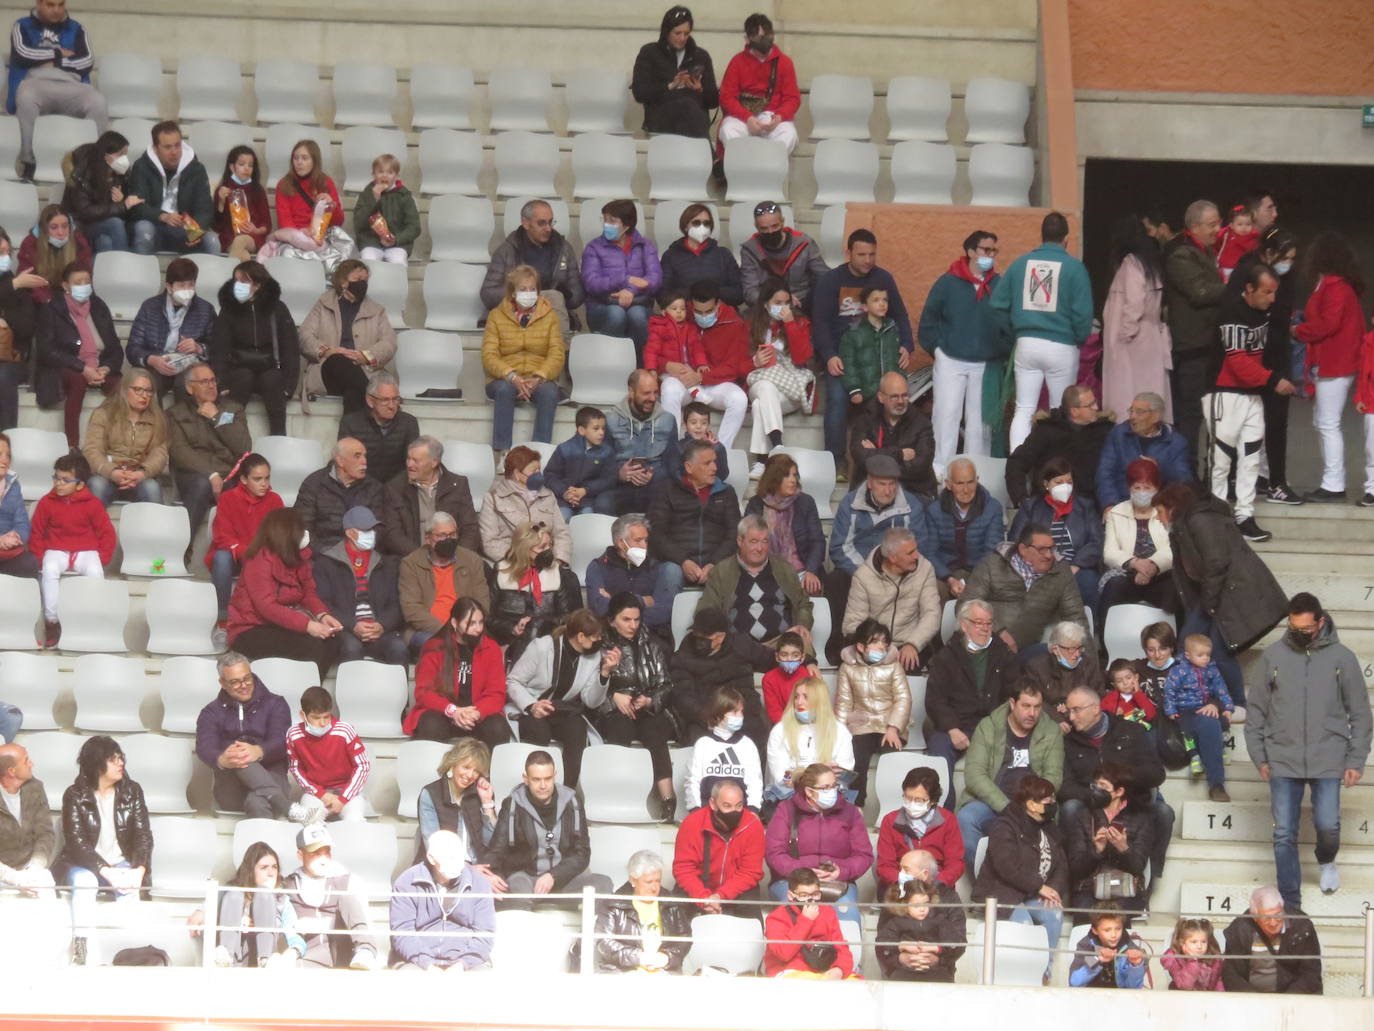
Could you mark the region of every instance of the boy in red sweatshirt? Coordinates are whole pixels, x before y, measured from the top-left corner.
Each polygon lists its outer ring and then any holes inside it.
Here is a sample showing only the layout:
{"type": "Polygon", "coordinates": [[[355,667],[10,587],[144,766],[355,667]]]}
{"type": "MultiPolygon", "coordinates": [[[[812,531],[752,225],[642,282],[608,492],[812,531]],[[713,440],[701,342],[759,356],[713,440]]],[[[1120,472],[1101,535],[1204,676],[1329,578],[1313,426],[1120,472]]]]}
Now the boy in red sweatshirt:
{"type": "Polygon", "coordinates": [[[764,705],[770,725],[779,723],[797,682],[817,674],[815,665],[806,663],[805,643],[799,635],[786,631],[777,638],[775,654],[778,666],[764,674],[762,685],[764,705]]]}
{"type": "Polygon", "coordinates": [[[58,620],[59,579],[65,573],[103,579],[103,567],[112,560],[117,536],[103,505],[86,487],[90,472],[89,464],[80,453],[71,453],[55,460],[52,490],[39,500],[33,514],[29,546],[41,569],[41,592],[45,623],[44,648],[56,647],[62,632],[58,620]]]}
{"type": "Polygon", "coordinates": [[[787,903],[768,915],[765,924],[766,949],[763,962],[765,975],[832,980],[854,977],[852,955],[833,906],[820,904],[821,894],[820,882],[814,870],[801,866],[788,875],[787,903]]]}
{"type": "Polygon", "coordinates": [[[307,812],[306,823],[338,819],[360,822],[365,818],[363,792],[370,770],[370,764],[365,746],[352,726],[332,716],[332,698],[324,688],[315,686],[306,689],[301,698],[301,722],[288,729],[285,740],[290,775],[303,789],[301,804],[307,812]]]}
{"type": "Polygon", "coordinates": [[[1158,708],[1141,687],[1136,662],[1125,658],[1117,658],[1109,666],[1107,676],[1111,689],[1103,699],[1101,706],[1103,711],[1140,724],[1147,729],[1151,729],[1158,715],[1158,708]]]}

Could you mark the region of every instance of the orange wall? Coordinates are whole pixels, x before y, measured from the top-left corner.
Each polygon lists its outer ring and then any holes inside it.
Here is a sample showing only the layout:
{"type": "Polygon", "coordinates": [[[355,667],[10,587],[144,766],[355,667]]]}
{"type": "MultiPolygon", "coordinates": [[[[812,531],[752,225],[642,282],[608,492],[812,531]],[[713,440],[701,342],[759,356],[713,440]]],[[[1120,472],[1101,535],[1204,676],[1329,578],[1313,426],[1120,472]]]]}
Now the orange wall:
{"type": "Polygon", "coordinates": [[[1147,0],[1068,0],[1071,22],[1074,83],[1077,89],[1104,90],[1357,96],[1374,94],[1374,5],[1365,0],[1147,0]],[[1242,48],[1244,58],[1233,55],[1242,48]]]}

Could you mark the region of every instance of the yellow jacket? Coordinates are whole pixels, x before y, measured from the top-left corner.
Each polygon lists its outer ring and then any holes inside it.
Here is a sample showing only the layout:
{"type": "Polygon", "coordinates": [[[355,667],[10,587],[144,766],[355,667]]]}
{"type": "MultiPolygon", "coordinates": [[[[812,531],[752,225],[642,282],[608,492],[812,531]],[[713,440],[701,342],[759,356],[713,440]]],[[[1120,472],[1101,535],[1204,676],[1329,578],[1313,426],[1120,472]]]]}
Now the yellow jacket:
{"type": "Polygon", "coordinates": [[[556,314],[547,299],[540,297],[533,310],[528,325],[520,327],[511,300],[505,299],[488,314],[482,346],[482,359],[485,372],[490,380],[504,379],[512,372],[522,375],[540,375],[545,381],[556,382],[563,370],[566,351],[556,314]]]}

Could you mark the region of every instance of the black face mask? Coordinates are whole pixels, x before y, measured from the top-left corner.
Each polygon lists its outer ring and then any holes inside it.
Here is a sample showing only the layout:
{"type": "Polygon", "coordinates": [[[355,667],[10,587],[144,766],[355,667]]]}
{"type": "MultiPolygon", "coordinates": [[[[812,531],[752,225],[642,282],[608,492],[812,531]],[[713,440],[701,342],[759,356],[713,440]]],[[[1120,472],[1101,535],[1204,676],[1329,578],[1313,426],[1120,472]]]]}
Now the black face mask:
{"type": "Polygon", "coordinates": [[[1091,807],[1099,809],[1104,809],[1112,802],[1112,797],[1109,791],[1095,785],[1089,788],[1089,800],[1091,807]]]}
{"type": "Polygon", "coordinates": [[[727,835],[733,833],[738,827],[743,817],[743,809],[731,812],[713,811],[712,819],[717,828],[727,835]]]}
{"type": "Polygon", "coordinates": [[[367,293],[368,283],[367,279],[347,284],[346,289],[356,302],[360,302],[364,300],[367,293]]]}
{"type": "Polygon", "coordinates": [[[1290,645],[1296,649],[1304,651],[1308,649],[1315,638],[1316,632],[1289,628],[1286,633],[1285,638],[1290,645]]]}
{"type": "Polygon", "coordinates": [[[689,646],[692,652],[696,655],[704,657],[712,654],[712,644],[709,638],[694,635],[689,638],[689,646]]]}
{"type": "Polygon", "coordinates": [[[481,638],[481,634],[464,633],[460,635],[461,643],[470,648],[475,648],[481,638]]]}
{"type": "Polygon", "coordinates": [[[1058,803],[1052,801],[1044,806],[1042,818],[1042,822],[1047,823],[1054,822],[1058,812],[1058,803]]]}
{"type": "Polygon", "coordinates": [[[785,234],[785,230],[781,229],[777,231],[768,233],[758,233],[759,238],[764,247],[770,250],[775,250],[779,248],[783,245],[785,234]]]}
{"type": "Polygon", "coordinates": [[[552,549],[541,552],[534,557],[533,564],[536,569],[543,570],[551,568],[557,559],[552,549]]]}
{"type": "Polygon", "coordinates": [[[771,34],[766,34],[749,41],[749,46],[760,54],[767,55],[771,50],[774,44],[774,36],[771,34]]]}
{"type": "Polygon", "coordinates": [[[433,546],[433,551],[436,556],[445,560],[451,559],[455,556],[458,545],[457,538],[447,538],[435,542],[433,546]]]}

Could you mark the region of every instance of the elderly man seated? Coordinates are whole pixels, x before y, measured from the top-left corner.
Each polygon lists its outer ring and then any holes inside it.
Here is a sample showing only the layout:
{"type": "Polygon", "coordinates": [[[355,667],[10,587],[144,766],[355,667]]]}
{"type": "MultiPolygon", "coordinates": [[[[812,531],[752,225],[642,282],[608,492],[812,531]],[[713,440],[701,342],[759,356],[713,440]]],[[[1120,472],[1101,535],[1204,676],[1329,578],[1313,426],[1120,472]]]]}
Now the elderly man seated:
{"type": "Polygon", "coordinates": [[[925,536],[922,541],[924,552],[933,565],[942,602],[963,596],[967,577],[975,566],[1005,539],[1005,516],[1002,505],[979,483],[976,466],[967,456],[958,456],[949,463],[943,487],[938,496],[925,506],[925,536]]]}
{"type": "Polygon", "coordinates": [[[1046,462],[1060,455],[1069,461],[1076,491],[1087,497],[1093,497],[1096,472],[1106,439],[1113,426],[1112,414],[1100,412],[1092,387],[1073,385],[1064,390],[1060,407],[1049,412],[1037,414],[1035,424],[1026,439],[1009,457],[1006,464],[1005,481],[1012,504],[1019,507],[1025,499],[1038,493],[1040,472],[1046,462]]]}
{"type": "Polygon", "coordinates": [[[344,437],[335,442],[329,464],[307,476],[300,486],[294,507],[299,512],[309,534],[309,546],[317,552],[344,540],[343,516],[350,509],[361,506],[377,513],[387,512],[386,489],[381,482],[367,476],[368,458],[365,446],[356,438],[344,437]]]}
{"type": "Polygon", "coordinates": [[[490,593],[480,555],[460,544],[459,522],[447,511],[436,511],[424,522],[424,543],[401,560],[398,572],[398,594],[412,658],[417,656],[424,643],[440,631],[449,620],[453,604],[462,596],[476,599],[486,612],[491,610],[490,593]]]}
{"type": "Polygon", "coordinates": [[[1224,931],[1222,982],[1227,992],[1258,992],[1280,994],[1323,994],[1321,948],[1315,928],[1301,910],[1286,905],[1276,886],[1263,886],[1253,892],[1246,912],[1233,920],[1224,931]]]}
{"type": "MultiPolygon", "coordinates": [[[[649,973],[681,973],[683,961],[690,950],[692,908],[685,904],[659,901],[664,870],[664,860],[653,850],[638,850],[630,856],[627,865],[627,880],[610,899],[597,900],[595,966],[598,973],[632,972],[649,973]]],[[[575,944],[574,953],[581,951],[575,944]]]]}
{"type": "Polygon", "coordinates": [[[419,435],[419,426],[415,416],[401,409],[401,397],[398,378],[390,371],[380,370],[368,375],[364,407],[344,414],[339,423],[337,438],[354,438],[364,444],[369,460],[367,475],[385,484],[405,470],[408,447],[419,435]]]}
{"type": "Polygon", "coordinates": [[[0,745],[0,798],[6,803],[0,806],[0,885],[19,889],[24,896],[32,896],[44,892],[49,898],[55,884],[50,868],[56,853],[55,833],[42,782],[34,776],[32,761],[25,747],[15,744],[0,745]]]}
{"type": "Polygon", "coordinates": [[[441,830],[431,834],[423,861],[405,870],[396,880],[390,902],[391,964],[394,969],[439,969],[456,972],[489,967],[495,931],[495,912],[491,884],[483,874],[466,862],[466,850],[462,839],[454,832],[441,830]]]}
{"type": "Polygon", "coordinates": [[[215,373],[210,365],[201,363],[187,368],[177,377],[176,400],[166,411],[169,458],[179,498],[187,509],[192,540],[223,489],[225,479],[243,456],[252,451],[252,440],[243,406],[227,397],[221,397],[215,373]]]}
{"type": "Polygon", "coordinates": [[[880,546],[874,550],[853,577],[842,625],[843,634],[847,639],[866,618],[875,618],[890,628],[892,645],[898,648],[903,667],[910,673],[922,665],[921,656],[939,631],[942,611],[932,565],[920,553],[915,534],[904,528],[895,528],[884,532],[880,546]]]}
{"type": "Polygon", "coordinates": [[[1143,392],[1136,395],[1128,411],[1128,419],[1111,430],[1102,449],[1096,473],[1096,495],[1100,511],[1104,512],[1130,497],[1130,488],[1126,473],[1127,467],[1136,459],[1147,458],[1155,462],[1163,485],[1191,481],[1195,478],[1192,451],[1186,437],[1163,420],[1165,402],[1157,393],[1143,392]]]}
{"type": "Polygon", "coordinates": [[[425,523],[436,513],[446,513],[458,522],[458,544],[480,555],[481,545],[478,518],[467,477],[449,471],[443,464],[444,448],[438,439],[429,435],[419,435],[406,447],[404,468],[387,482],[388,510],[385,518],[386,550],[404,556],[425,543],[425,523]]]}
{"type": "Polygon", "coordinates": [[[1005,542],[981,561],[968,578],[965,590],[971,596],[989,601],[994,607],[997,633],[1012,650],[1018,653],[1023,664],[1047,650],[1040,641],[1047,627],[1058,621],[1072,621],[1086,627],[1086,617],[1082,599],[1069,564],[1056,556],[1053,535],[1046,526],[1028,523],[1015,542],[1005,542]]]}
{"type": "Polygon", "coordinates": [[[862,475],[866,461],[878,455],[887,455],[899,464],[903,488],[926,499],[934,497],[937,485],[933,469],[934,437],[930,419],[910,402],[910,386],[904,373],[892,370],[881,377],[875,398],[871,405],[853,420],[849,440],[851,479],[856,480],[862,475]]]}
{"type": "Polygon", "coordinates": [[[723,610],[734,629],[764,644],[774,642],[784,631],[796,633],[810,645],[812,621],[812,604],[791,564],[780,556],[770,554],[768,525],[762,516],[750,515],[738,521],[735,554],[717,562],[707,578],[699,607],[723,610]]]}
{"type": "Polygon", "coordinates": [[[612,598],[621,593],[631,593],[641,601],[643,625],[662,640],[668,650],[672,649],[671,620],[673,599],[681,587],[680,571],[670,563],[662,562],[651,554],[649,522],[643,514],[632,513],[617,518],[611,528],[611,545],[587,565],[584,582],[588,607],[600,617],[605,618],[612,598]]]}

